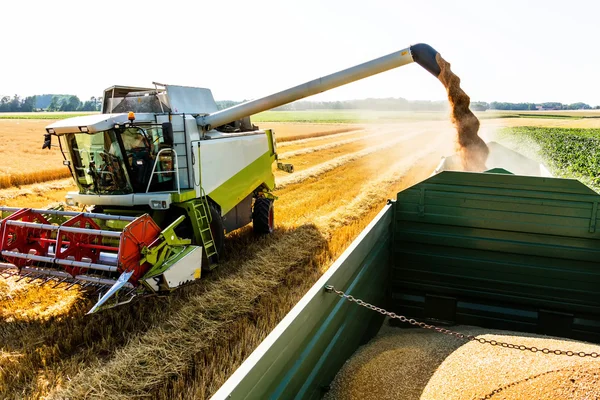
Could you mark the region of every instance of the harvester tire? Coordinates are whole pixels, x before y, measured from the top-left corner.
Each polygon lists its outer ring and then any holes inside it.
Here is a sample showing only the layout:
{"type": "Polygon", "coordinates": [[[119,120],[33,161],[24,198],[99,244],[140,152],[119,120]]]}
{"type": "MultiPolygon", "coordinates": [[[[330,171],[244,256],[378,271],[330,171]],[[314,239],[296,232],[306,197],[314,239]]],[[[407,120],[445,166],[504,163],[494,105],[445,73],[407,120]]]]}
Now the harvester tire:
{"type": "Polygon", "coordinates": [[[272,199],[264,198],[257,198],[254,203],[253,216],[253,229],[255,233],[260,234],[268,234],[273,232],[274,228],[274,207],[272,199]]]}
{"type": "Polygon", "coordinates": [[[225,236],[223,221],[221,215],[213,205],[210,205],[209,208],[211,215],[211,220],[210,227],[214,242],[217,255],[212,256],[210,261],[214,263],[218,262],[220,256],[222,255],[224,246],[225,236]]]}

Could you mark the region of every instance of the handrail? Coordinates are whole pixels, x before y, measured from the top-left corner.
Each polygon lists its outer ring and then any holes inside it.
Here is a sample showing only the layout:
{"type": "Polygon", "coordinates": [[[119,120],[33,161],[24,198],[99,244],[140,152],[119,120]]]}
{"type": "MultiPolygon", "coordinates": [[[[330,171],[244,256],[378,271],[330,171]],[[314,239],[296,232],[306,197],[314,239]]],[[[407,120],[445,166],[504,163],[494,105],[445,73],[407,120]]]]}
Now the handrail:
{"type": "Polygon", "coordinates": [[[179,176],[178,160],[178,156],[176,152],[173,148],[163,148],[157,153],[148,184],[147,188],[146,193],[148,193],[151,185],[154,174],[176,173],[175,174],[177,186],[177,193],[181,195],[179,176]],[[174,169],[167,171],[155,171],[158,161],[159,163],[161,152],[171,152],[174,156],[174,169]]]}

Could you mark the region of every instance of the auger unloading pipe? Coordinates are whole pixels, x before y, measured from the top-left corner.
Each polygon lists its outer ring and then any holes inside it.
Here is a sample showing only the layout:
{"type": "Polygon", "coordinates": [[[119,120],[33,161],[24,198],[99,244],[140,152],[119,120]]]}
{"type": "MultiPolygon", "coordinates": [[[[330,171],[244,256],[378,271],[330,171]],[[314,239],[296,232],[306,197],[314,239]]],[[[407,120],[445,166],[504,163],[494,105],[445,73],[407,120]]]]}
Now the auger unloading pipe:
{"type": "Polygon", "coordinates": [[[297,86],[262,98],[250,101],[207,115],[197,117],[197,122],[205,131],[229,123],[238,119],[283,105],[356,81],[408,64],[415,62],[437,77],[441,72],[436,60],[437,51],[427,44],[417,44],[390,54],[355,66],[302,84],[297,86]]]}

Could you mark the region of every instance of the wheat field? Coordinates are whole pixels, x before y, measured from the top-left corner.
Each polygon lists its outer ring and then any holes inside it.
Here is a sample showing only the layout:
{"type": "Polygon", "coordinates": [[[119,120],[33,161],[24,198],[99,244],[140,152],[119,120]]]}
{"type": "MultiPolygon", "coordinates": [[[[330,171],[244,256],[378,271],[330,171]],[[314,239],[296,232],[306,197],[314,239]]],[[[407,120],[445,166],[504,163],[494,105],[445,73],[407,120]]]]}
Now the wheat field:
{"type": "MultiPolygon", "coordinates": [[[[256,238],[248,226],[227,236],[225,255],[218,269],[170,296],[139,299],[130,304],[85,317],[91,302],[75,290],[40,288],[9,279],[0,285],[0,398],[105,399],[152,398],[163,399],[207,399],[232,373],[381,209],[399,191],[428,177],[442,157],[454,152],[454,130],[447,121],[407,121],[402,123],[378,125],[329,125],[271,124],[277,134],[280,154],[297,169],[291,176],[277,170],[276,230],[272,236],[256,238]]],[[[23,187],[0,190],[0,204],[23,206],[34,203],[39,206],[56,203],[72,186],[68,179],[23,187]]],[[[511,120],[488,120],[481,127],[489,133],[511,120]]]]}
{"type": "MultiPolygon", "coordinates": [[[[45,127],[55,121],[40,119],[0,119],[0,189],[16,187],[71,177],[68,168],[62,165],[63,158],[58,145],[58,140],[53,136],[53,146],[50,150],[46,149],[42,150],[43,138],[45,127]]],[[[282,142],[295,140],[308,137],[319,137],[358,129],[361,125],[345,124],[309,124],[275,123],[268,126],[282,133],[276,138],[282,142]]]]}
{"type": "MultiPolygon", "coordinates": [[[[50,150],[42,150],[44,128],[53,121],[41,120],[16,119],[14,120],[0,120],[0,188],[7,188],[65,178],[70,176],[68,168],[62,165],[62,156],[58,148],[54,147],[50,150]]],[[[54,139],[53,144],[59,145],[54,139]]]]}

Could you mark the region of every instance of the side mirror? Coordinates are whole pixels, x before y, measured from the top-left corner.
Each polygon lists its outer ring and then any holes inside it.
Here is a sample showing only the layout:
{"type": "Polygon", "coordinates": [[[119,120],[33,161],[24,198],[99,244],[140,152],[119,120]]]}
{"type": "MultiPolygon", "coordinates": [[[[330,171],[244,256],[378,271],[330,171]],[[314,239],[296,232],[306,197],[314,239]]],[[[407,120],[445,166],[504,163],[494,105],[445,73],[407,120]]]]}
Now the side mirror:
{"type": "Polygon", "coordinates": [[[164,144],[171,146],[172,146],[174,141],[174,137],[172,123],[170,122],[164,122],[166,123],[162,123],[162,129],[164,144]]]}
{"type": "Polygon", "coordinates": [[[51,147],[51,141],[52,134],[44,134],[44,143],[42,149],[46,149],[46,148],[50,149],[51,147]]]}

